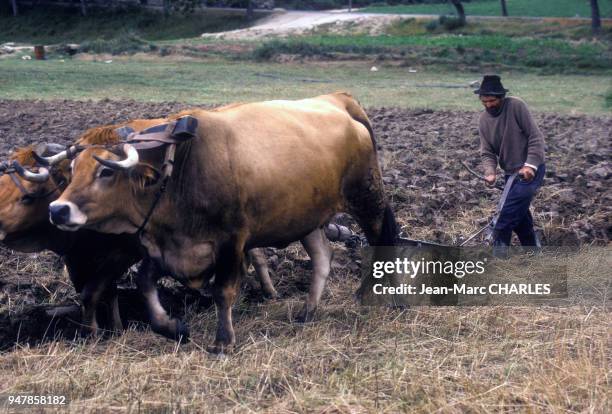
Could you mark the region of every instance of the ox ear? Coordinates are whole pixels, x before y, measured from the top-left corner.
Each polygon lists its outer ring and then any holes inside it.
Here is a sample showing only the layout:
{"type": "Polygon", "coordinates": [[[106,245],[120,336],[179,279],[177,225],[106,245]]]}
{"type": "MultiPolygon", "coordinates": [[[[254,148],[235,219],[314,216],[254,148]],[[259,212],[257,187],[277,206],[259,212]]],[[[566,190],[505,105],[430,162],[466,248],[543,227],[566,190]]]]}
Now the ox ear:
{"type": "Polygon", "coordinates": [[[158,183],[162,174],[158,170],[151,166],[144,163],[140,163],[135,166],[129,169],[129,175],[130,181],[137,189],[142,190],[146,188],[154,185],[158,183]]]}

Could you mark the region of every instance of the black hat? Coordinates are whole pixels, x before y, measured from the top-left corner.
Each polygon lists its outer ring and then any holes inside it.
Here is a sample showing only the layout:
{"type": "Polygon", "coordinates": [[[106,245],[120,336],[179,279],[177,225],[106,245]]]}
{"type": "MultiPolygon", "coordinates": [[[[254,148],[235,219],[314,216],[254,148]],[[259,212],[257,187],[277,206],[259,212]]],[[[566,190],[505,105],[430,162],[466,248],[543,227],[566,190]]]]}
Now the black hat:
{"type": "Polygon", "coordinates": [[[500,96],[505,94],[509,91],[503,87],[500,76],[496,75],[485,75],[480,85],[479,89],[475,90],[474,93],[480,95],[500,96]]]}

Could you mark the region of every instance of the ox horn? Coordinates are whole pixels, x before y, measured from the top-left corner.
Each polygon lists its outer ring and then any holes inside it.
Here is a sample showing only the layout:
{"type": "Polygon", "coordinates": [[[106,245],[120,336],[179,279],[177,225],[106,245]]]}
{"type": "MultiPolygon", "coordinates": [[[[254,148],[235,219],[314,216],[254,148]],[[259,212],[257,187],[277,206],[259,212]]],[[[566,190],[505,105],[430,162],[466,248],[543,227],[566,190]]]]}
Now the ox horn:
{"type": "MultiPolygon", "coordinates": [[[[71,152],[72,154],[76,153],[77,148],[73,146],[67,149],[61,147],[62,150],[54,155],[47,157],[41,156],[43,155],[38,155],[36,151],[33,152],[33,157],[39,165],[47,166],[54,165],[68,158],[71,152]]],[[[51,150],[58,149],[59,144],[49,144],[44,150],[51,150]]]]}
{"type": "Polygon", "coordinates": [[[94,155],[93,157],[101,164],[112,169],[119,170],[126,170],[131,168],[137,165],[139,161],[139,155],[136,149],[132,145],[128,144],[124,144],[122,148],[126,155],[126,159],[120,161],[116,161],[105,159],[99,157],[94,155]]]}
{"type": "Polygon", "coordinates": [[[28,181],[41,183],[47,181],[49,177],[49,171],[45,168],[40,168],[39,172],[35,173],[28,170],[21,166],[18,161],[15,160],[12,165],[16,173],[23,178],[28,181]]]}

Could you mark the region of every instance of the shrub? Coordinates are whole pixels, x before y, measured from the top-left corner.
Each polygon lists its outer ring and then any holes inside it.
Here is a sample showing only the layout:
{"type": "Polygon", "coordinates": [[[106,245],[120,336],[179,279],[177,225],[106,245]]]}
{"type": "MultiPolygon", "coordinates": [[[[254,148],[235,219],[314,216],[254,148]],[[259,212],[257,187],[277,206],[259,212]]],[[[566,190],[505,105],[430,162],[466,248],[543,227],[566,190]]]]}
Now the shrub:
{"type": "Polygon", "coordinates": [[[444,15],[439,17],[439,24],[446,30],[451,31],[464,26],[466,24],[459,19],[460,18],[449,16],[444,16],[444,15]]]}
{"type": "Polygon", "coordinates": [[[367,54],[382,53],[388,51],[388,48],[380,46],[366,45],[312,43],[301,41],[286,41],[274,40],[265,43],[254,50],[252,56],[258,60],[269,60],[280,54],[289,54],[303,56],[330,56],[331,53],[346,53],[367,54]]]}
{"type": "Polygon", "coordinates": [[[438,21],[434,20],[428,22],[425,27],[427,31],[431,32],[436,31],[439,27],[440,25],[438,21]]]}
{"type": "Polygon", "coordinates": [[[462,27],[466,25],[457,17],[441,15],[437,21],[433,20],[427,23],[425,27],[427,31],[432,32],[437,31],[440,27],[447,31],[452,31],[462,27]]]}
{"type": "Polygon", "coordinates": [[[99,38],[89,41],[83,42],[80,46],[80,52],[99,53],[110,53],[114,55],[130,53],[134,53],[142,51],[153,51],[157,49],[157,46],[140,38],[132,33],[123,33],[117,37],[109,40],[99,38]]]}

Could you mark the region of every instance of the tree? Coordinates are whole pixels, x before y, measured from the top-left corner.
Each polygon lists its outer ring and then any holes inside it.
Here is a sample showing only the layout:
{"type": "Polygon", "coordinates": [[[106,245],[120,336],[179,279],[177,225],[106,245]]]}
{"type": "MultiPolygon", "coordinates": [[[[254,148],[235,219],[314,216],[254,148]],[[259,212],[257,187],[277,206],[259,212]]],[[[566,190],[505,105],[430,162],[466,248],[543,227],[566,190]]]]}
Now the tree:
{"type": "Polygon", "coordinates": [[[254,7],[253,0],[248,0],[247,6],[247,10],[246,17],[249,21],[253,19],[254,15],[254,7]]]}
{"type": "Polygon", "coordinates": [[[460,0],[450,0],[457,12],[459,20],[461,25],[465,25],[466,23],[466,18],[465,11],[462,5],[460,0]]]}
{"type": "Polygon", "coordinates": [[[500,0],[501,4],[502,14],[502,16],[508,16],[507,6],[506,4],[506,0],[500,0]]]}
{"type": "Polygon", "coordinates": [[[591,9],[592,15],[592,30],[593,34],[597,34],[600,33],[601,29],[601,21],[599,8],[597,0],[590,0],[591,9]]]}
{"type": "Polygon", "coordinates": [[[12,8],[14,17],[15,15],[16,17],[19,13],[18,12],[17,1],[15,0],[11,0],[12,8]]]}

